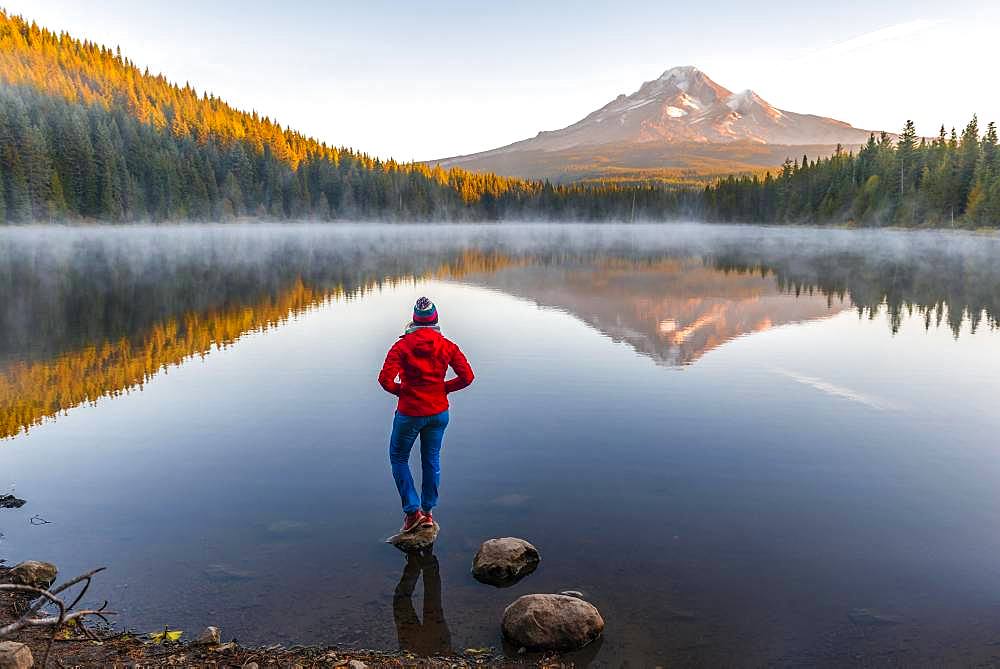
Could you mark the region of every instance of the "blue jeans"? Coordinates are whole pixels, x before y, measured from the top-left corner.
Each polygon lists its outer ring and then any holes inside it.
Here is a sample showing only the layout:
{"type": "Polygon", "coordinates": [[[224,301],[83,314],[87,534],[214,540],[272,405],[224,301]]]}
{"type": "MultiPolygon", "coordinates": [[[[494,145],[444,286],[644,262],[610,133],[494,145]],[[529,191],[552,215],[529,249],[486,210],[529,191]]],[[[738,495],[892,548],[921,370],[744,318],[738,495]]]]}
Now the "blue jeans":
{"type": "Polygon", "coordinates": [[[445,411],[436,415],[416,417],[404,415],[397,411],[394,416],[392,432],[390,439],[389,452],[392,474],[400,496],[404,512],[412,513],[420,509],[430,511],[437,505],[440,476],[440,454],[444,433],[449,421],[449,412],[445,411]],[[420,448],[422,471],[421,495],[418,497],[409,465],[409,458],[415,439],[420,436],[420,448]]]}

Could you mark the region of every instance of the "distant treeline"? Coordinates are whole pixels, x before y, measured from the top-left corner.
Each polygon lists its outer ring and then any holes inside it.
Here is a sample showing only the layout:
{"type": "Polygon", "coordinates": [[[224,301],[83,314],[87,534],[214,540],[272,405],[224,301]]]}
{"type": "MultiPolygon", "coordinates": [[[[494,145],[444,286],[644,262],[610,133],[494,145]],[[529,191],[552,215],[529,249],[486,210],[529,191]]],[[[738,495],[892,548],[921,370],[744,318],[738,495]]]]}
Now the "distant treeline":
{"type": "Polygon", "coordinates": [[[234,109],[220,99],[141,71],[118,51],[58,34],[0,11],[0,204],[0,221],[17,222],[86,219],[109,221],[222,220],[243,217],[276,219],[447,220],[493,220],[503,218],[544,216],[593,219],[651,216],[680,208],[680,199],[691,195],[652,186],[555,186],[542,182],[378,159],[347,148],[331,147],[283,127],[266,117],[234,109]]]}
{"type": "Polygon", "coordinates": [[[654,185],[556,185],[484,174],[383,161],[341,149],[334,155],[308,155],[294,167],[265,145],[260,151],[246,138],[225,143],[211,134],[200,140],[143,123],[123,109],[69,102],[28,87],[0,86],[0,168],[4,182],[0,194],[0,222],[58,221],[84,219],[117,222],[181,220],[230,220],[243,217],[277,220],[426,220],[471,221],[545,217],[566,220],[624,220],[660,217],[666,212],[692,212],[699,196],[694,192],[654,185]]]}
{"type": "Polygon", "coordinates": [[[0,223],[88,220],[115,222],[236,219],[429,221],[534,220],[627,221],[685,219],[754,222],[1000,226],[1000,174],[995,127],[991,124],[981,139],[975,120],[962,135],[919,143],[911,123],[896,146],[891,137],[874,138],[856,156],[843,153],[818,161],[791,162],[776,176],[730,178],[701,191],[662,184],[592,183],[563,185],[375,158],[348,148],[327,146],[255,113],[236,110],[218,98],[139,69],[118,51],[51,31],[0,11],[0,223]]]}
{"type": "Polygon", "coordinates": [[[728,178],[705,189],[706,216],[714,220],[738,222],[823,223],[853,222],[860,225],[1000,227],[1000,154],[996,125],[991,121],[983,133],[975,116],[959,136],[953,128],[949,136],[942,125],[938,137],[930,141],[918,138],[914,124],[908,120],[897,142],[884,133],[877,139],[873,136],[857,154],[838,151],[832,157],[810,161],[805,155],[800,162],[787,161],[778,176],[728,178]]]}

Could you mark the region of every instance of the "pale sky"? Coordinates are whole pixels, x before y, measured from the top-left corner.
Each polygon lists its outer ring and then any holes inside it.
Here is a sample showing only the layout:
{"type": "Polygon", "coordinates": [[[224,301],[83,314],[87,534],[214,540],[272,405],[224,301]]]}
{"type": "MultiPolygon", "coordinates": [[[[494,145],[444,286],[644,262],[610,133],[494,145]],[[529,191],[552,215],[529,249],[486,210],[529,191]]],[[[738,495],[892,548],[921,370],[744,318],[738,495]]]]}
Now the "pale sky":
{"type": "Polygon", "coordinates": [[[438,158],[488,149],[573,123],[621,93],[628,94],[674,65],[695,65],[732,91],[751,88],[778,108],[833,117],[867,129],[897,130],[911,117],[922,134],[935,135],[940,124],[962,126],[977,112],[982,121],[1000,120],[1000,88],[997,84],[997,37],[1000,33],[1000,3],[995,0],[908,0],[805,2],[800,0],[618,3],[516,1],[491,3],[484,9],[467,2],[408,3],[373,0],[354,2],[227,0],[0,0],[10,13],[21,14],[45,26],[120,48],[134,61],[177,82],[212,91],[240,108],[252,109],[324,141],[402,160],[438,158]]]}

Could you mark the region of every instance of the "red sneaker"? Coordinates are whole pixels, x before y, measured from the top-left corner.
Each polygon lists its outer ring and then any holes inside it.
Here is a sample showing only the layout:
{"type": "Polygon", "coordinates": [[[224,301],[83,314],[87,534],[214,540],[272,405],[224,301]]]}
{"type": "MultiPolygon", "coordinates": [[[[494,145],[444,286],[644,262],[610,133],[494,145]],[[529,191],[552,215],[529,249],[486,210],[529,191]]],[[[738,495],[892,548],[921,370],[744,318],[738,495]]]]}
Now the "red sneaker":
{"type": "Polygon", "coordinates": [[[422,527],[433,527],[435,522],[431,511],[426,512],[419,512],[422,517],[421,523],[420,523],[422,527]]]}
{"type": "Polygon", "coordinates": [[[418,511],[406,514],[404,518],[404,522],[400,531],[403,533],[411,532],[421,526],[424,517],[421,511],[418,511]]]}

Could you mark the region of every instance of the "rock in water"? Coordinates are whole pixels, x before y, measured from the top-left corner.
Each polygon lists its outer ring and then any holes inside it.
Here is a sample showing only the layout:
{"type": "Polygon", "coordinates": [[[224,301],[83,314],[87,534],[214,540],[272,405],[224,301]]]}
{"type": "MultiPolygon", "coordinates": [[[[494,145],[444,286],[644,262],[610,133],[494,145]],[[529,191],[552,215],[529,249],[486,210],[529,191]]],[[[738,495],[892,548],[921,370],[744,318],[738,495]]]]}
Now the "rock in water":
{"type": "Polygon", "coordinates": [[[396,534],[386,539],[386,542],[391,544],[403,552],[418,552],[430,548],[435,542],[439,532],[439,525],[435,522],[433,526],[429,527],[421,527],[414,531],[396,534]]]}
{"type": "Polygon", "coordinates": [[[209,565],[204,571],[204,574],[211,579],[221,581],[235,581],[252,579],[256,576],[253,572],[236,568],[231,565],[218,563],[209,565]]]}
{"type": "Polygon", "coordinates": [[[552,594],[534,594],[520,597],[505,610],[502,624],[503,634],[511,641],[530,650],[543,651],[568,651],[582,648],[602,635],[605,623],[598,610],[590,603],[574,597],[552,594]]]}
{"type": "Polygon", "coordinates": [[[0,669],[28,669],[33,666],[33,656],[28,646],[24,644],[8,641],[0,642],[0,669]]]}
{"type": "Polygon", "coordinates": [[[25,500],[17,498],[13,495],[7,494],[9,495],[0,495],[0,508],[10,508],[14,509],[22,507],[26,503],[25,500]]]}
{"type": "Polygon", "coordinates": [[[58,572],[56,567],[52,563],[33,561],[28,560],[17,564],[5,573],[3,579],[6,583],[35,587],[41,589],[47,589],[56,579],[58,572]]]}
{"type": "Polygon", "coordinates": [[[897,625],[903,621],[897,616],[882,614],[866,608],[858,608],[851,610],[848,614],[849,619],[855,624],[859,625],[878,626],[897,625]]]}
{"type": "Polygon", "coordinates": [[[478,581],[499,587],[506,587],[514,584],[535,570],[540,561],[540,555],[533,545],[519,538],[506,537],[487,540],[482,543],[473,560],[472,573],[478,581]]]}
{"type": "Polygon", "coordinates": [[[192,643],[195,645],[218,645],[221,641],[221,632],[219,628],[214,626],[207,626],[192,643]]]}
{"type": "Polygon", "coordinates": [[[579,599],[586,600],[586,596],[582,591],[576,590],[566,590],[561,592],[557,594],[559,594],[567,596],[574,597],[579,599]]]}

